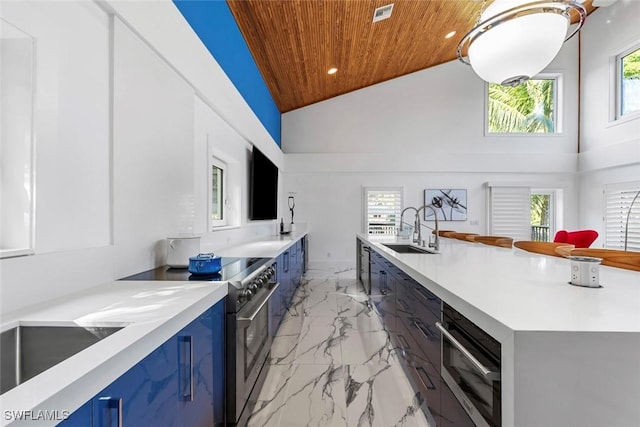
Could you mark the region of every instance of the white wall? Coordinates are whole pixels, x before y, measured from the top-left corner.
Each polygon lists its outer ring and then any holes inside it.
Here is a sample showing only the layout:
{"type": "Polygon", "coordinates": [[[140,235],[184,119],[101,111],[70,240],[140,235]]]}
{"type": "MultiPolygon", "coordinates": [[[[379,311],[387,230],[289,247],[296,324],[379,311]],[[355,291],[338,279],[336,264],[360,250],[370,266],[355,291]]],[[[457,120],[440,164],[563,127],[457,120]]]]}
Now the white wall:
{"type": "Polygon", "coordinates": [[[202,250],[215,250],[274,233],[274,222],[247,222],[247,165],[252,142],[281,167],[284,160],[281,151],[170,0],[150,2],[96,2],[86,0],[66,2],[3,1],[0,15],[37,38],[36,150],[36,255],[0,260],[0,312],[7,313],[164,264],[166,237],[183,233],[203,233],[202,250]],[[206,211],[207,150],[232,163],[233,227],[213,233],[207,232],[206,211]],[[210,133],[210,148],[201,138],[210,133]]]}
{"type": "Polygon", "coordinates": [[[581,107],[581,139],[580,170],[585,171],[640,162],[640,115],[635,115],[636,118],[615,120],[615,56],[640,43],[640,1],[620,0],[610,7],[600,8],[590,15],[586,25],[581,31],[582,42],[581,69],[582,88],[581,107]]]}
{"type": "Polygon", "coordinates": [[[113,252],[109,246],[111,242],[110,115],[110,17],[93,2],[3,2],[1,12],[4,18],[36,39],[35,98],[35,172],[36,178],[35,255],[1,260],[1,311],[34,303],[82,288],[113,277],[113,252]]]}
{"type": "MultiPolygon", "coordinates": [[[[638,22],[640,15],[640,1],[620,0],[610,7],[598,9],[588,17],[587,23],[581,31],[582,37],[581,74],[582,82],[581,105],[581,151],[579,155],[580,176],[580,200],[579,219],[580,227],[603,230],[603,188],[605,184],[635,181],[640,181],[640,114],[630,119],[615,120],[615,87],[614,83],[615,67],[614,57],[632,46],[640,43],[640,26],[638,22]]],[[[594,244],[595,248],[604,244],[603,235],[594,244]]]]}
{"type": "MultiPolygon", "coordinates": [[[[565,206],[577,206],[577,191],[574,177],[577,167],[578,96],[577,73],[578,40],[571,40],[545,72],[562,72],[564,79],[564,99],[563,132],[558,135],[516,137],[484,135],[485,85],[468,67],[456,61],[418,72],[283,114],[283,149],[285,153],[285,193],[296,192],[296,218],[308,224],[310,231],[310,260],[312,264],[353,265],[355,260],[355,231],[362,231],[362,186],[403,186],[405,190],[405,206],[422,206],[425,188],[466,188],[468,192],[468,221],[441,223],[441,228],[480,233],[487,233],[485,181],[519,182],[536,187],[562,188],[566,197],[565,206]]],[[[562,224],[570,228],[577,227],[577,209],[566,209],[562,224]]]]}

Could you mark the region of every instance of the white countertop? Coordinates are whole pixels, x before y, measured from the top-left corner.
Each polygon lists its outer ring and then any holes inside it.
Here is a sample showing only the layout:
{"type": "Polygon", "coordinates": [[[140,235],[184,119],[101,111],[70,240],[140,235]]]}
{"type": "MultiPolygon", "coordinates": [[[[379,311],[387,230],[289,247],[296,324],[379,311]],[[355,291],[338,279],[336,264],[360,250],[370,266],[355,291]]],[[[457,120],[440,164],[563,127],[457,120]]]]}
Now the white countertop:
{"type": "Polygon", "coordinates": [[[500,329],[504,327],[514,331],[640,332],[640,272],[604,266],[600,266],[600,283],[603,288],[587,288],[569,285],[570,263],[568,259],[531,253],[515,248],[504,248],[447,238],[440,238],[440,254],[412,254],[397,253],[380,243],[406,243],[410,241],[392,237],[377,237],[358,234],[359,238],[372,244],[375,250],[424,285],[435,294],[461,312],[478,321],[482,327],[496,333],[498,339],[509,331],[500,329]]]}
{"type": "MultiPolygon", "coordinates": [[[[198,282],[142,281],[119,281],[100,285],[80,293],[32,309],[13,313],[2,319],[2,331],[18,325],[30,325],[125,326],[124,328],[7,392],[0,396],[0,406],[3,412],[1,426],[10,425],[11,421],[5,419],[4,410],[37,411],[41,410],[74,411],[206,310],[225,297],[227,293],[227,283],[198,282]]],[[[38,426],[56,425],[56,421],[37,421],[38,426]]],[[[23,426],[28,422],[15,422],[23,426]]]]}
{"type": "Polygon", "coordinates": [[[219,250],[216,255],[227,257],[257,257],[274,258],[294,244],[298,240],[308,233],[305,231],[294,231],[288,234],[265,237],[258,241],[250,242],[236,246],[219,250]]]}

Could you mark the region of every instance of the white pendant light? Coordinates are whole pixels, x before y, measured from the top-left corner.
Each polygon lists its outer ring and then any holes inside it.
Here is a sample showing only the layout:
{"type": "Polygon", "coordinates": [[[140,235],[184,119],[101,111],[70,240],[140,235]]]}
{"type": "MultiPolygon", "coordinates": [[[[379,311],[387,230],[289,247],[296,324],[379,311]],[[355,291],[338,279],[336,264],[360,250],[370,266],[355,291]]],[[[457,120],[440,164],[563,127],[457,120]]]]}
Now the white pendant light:
{"type": "Polygon", "coordinates": [[[526,0],[496,0],[483,11],[476,26],[462,38],[457,51],[458,59],[471,66],[478,76],[487,82],[515,86],[531,78],[541,72],[553,60],[560,50],[564,42],[578,32],[586,18],[586,11],[581,4],[573,0],[536,1],[528,4],[526,0]],[[571,19],[570,10],[575,10],[579,15],[579,22],[567,37],[571,19]],[[468,59],[462,56],[462,52],[468,43],[468,59]]]}

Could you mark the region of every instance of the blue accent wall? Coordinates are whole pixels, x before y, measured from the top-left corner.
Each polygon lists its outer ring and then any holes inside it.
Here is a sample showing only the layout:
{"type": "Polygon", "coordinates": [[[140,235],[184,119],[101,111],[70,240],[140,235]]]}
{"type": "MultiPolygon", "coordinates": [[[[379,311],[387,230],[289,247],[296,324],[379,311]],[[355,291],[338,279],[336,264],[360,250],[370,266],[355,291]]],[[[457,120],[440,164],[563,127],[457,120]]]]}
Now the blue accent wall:
{"type": "Polygon", "coordinates": [[[176,6],[233,83],[250,107],[279,146],[281,145],[281,115],[252,56],[232,14],[225,0],[173,0],[176,6]]]}

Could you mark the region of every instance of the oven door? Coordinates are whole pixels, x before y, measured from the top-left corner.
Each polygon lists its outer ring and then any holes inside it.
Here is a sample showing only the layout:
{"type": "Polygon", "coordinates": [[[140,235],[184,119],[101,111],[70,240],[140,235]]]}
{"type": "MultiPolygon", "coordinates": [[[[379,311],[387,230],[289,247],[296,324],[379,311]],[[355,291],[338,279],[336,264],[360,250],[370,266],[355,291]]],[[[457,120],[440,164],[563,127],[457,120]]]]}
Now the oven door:
{"type": "Polygon", "coordinates": [[[462,332],[456,328],[454,322],[448,322],[448,330],[439,321],[435,324],[442,333],[442,377],[477,427],[501,427],[501,390],[499,361],[495,361],[493,357],[462,332]]]}
{"type": "Polygon", "coordinates": [[[235,411],[238,419],[255,385],[264,364],[268,357],[273,337],[269,333],[269,306],[268,301],[280,284],[275,283],[269,288],[260,290],[254,299],[237,313],[236,321],[235,372],[236,400],[235,411]]]}

